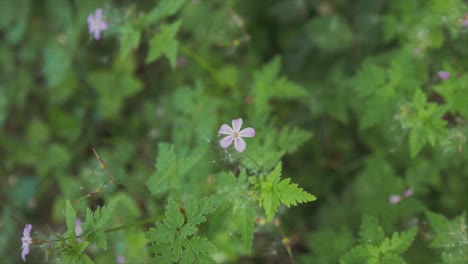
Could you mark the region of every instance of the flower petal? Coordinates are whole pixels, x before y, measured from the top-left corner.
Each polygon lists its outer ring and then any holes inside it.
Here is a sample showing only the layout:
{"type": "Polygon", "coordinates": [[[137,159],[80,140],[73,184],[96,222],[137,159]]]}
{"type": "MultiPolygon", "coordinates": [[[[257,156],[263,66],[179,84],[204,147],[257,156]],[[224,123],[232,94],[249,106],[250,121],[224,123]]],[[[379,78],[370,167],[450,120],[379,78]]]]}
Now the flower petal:
{"type": "Polygon", "coordinates": [[[255,130],[253,128],[249,127],[247,128],[246,128],[239,132],[239,136],[242,137],[254,137],[255,135],[255,130]]]}
{"type": "Polygon", "coordinates": [[[103,15],[103,10],[100,8],[98,8],[95,12],[95,16],[96,20],[101,20],[101,19],[103,15]]]}
{"type": "Polygon", "coordinates": [[[100,31],[96,29],[93,34],[95,39],[98,40],[100,39],[100,31]]]}
{"type": "Polygon", "coordinates": [[[28,245],[27,247],[26,245],[22,251],[21,256],[24,262],[25,260],[26,262],[26,255],[28,255],[30,250],[28,245]]]}
{"type": "Polygon", "coordinates": [[[30,224],[26,224],[24,229],[23,232],[23,237],[28,237],[29,239],[30,235],[30,232],[32,228],[32,225],[30,224]]]}
{"type": "Polygon", "coordinates": [[[92,24],[94,20],[94,16],[91,14],[89,14],[87,18],[87,20],[88,24],[92,24]]]}
{"type": "Polygon", "coordinates": [[[438,74],[440,78],[446,80],[450,78],[450,73],[446,71],[439,71],[438,74]]]}
{"type": "Polygon", "coordinates": [[[243,122],[242,118],[240,118],[232,120],[232,127],[235,132],[239,132],[243,122]]]}
{"type": "Polygon", "coordinates": [[[76,236],[80,236],[83,232],[81,225],[82,222],[80,218],[76,218],[75,225],[75,234],[76,236]]]}
{"type": "Polygon", "coordinates": [[[227,136],[223,138],[220,142],[220,144],[222,148],[226,148],[229,147],[234,139],[234,137],[232,136],[227,136]]]}
{"type": "Polygon", "coordinates": [[[236,149],[238,152],[242,152],[244,151],[246,147],[246,143],[245,142],[242,138],[238,137],[239,138],[235,138],[234,145],[236,149]]]}
{"type": "Polygon", "coordinates": [[[100,28],[101,30],[105,30],[109,27],[108,26],[107,22],[103,21],[101,21],[100,28]]]}
{"type": "Polygon", "coordinates": [[[227,124],[223,124],[219,130],[218,133],[221,134],[232,135],[234,134],[234,130],[229,126],[227,124]]]}
{"type": "Polygon", "coordinates": [[[399,195],[391,195],[390,194],[389,199],[390,204],[396,204],[400,202],[401,200],[401,196],[399,195]]]}

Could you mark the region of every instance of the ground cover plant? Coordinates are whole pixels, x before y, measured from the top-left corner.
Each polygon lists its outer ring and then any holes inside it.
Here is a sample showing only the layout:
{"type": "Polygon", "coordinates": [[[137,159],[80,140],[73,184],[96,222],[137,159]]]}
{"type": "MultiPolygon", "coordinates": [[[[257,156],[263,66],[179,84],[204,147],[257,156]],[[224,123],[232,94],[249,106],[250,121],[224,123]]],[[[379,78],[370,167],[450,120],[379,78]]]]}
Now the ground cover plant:
{"type": "Polygon", "coordinates": [[[268,1],[228,0],[58,1],[8,0],[0,2],[0,257],[3,263],[418,263],[468,263],[468,241],[466,212],[468,201],[468,156],[467,152],[468,112],[468,4],[461,0],[274,0],[268,1]]]}

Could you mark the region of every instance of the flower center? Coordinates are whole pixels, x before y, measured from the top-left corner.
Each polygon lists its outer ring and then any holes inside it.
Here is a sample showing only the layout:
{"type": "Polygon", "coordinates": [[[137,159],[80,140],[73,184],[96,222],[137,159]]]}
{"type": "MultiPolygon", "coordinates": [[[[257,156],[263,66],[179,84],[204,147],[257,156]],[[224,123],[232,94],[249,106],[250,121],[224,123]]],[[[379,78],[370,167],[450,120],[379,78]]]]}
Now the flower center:
{"type": "Polygon", "coordinates": [[[32,238],[26,237],[24,237],[22,238],[23,246],[32,244],[32,238]]]}
{"type": "Polygon", "coordinates": [[[234,132],[233,137],[237,138],[239,136],[238,132],[234,132]]]}

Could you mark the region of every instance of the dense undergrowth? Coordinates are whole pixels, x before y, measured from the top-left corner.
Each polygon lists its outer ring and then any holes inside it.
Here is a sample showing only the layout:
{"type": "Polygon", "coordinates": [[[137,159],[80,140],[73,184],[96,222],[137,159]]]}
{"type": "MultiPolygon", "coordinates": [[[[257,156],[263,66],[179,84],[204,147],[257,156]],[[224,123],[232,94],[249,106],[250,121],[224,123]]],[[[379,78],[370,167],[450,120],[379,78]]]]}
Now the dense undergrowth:
{"type": "Polygon", "coordinates": [[[0,258],[3,263],[188,263],[468,263],[468,242],[466,212],[468,185],[467,147],[468,117],[468,27],[467,2],[460,0],[280,0],[268,1],[228,0],[92,1],[76,0],[58,1],[8,0],[0,2],[0,173],[0,258]]]}

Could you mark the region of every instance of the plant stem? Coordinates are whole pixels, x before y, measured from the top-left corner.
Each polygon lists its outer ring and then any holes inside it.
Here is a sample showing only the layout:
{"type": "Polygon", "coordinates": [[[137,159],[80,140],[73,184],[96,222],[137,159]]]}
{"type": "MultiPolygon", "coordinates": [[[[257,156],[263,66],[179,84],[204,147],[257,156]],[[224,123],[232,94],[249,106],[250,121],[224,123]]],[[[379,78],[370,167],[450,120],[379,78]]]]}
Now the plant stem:
{"type": "Polygon", "coordinates": [[[164,218],[164,216],[157,216],[155,217],[154,217],[146,219],[133,223],[115,227],[107,229],[104,230],[105,233],[108,233],[124,229],[135,226],[137,226],[153,222],[164,218]]]}
{"type": "Polygon", "coordinates": [[[259,167],[260,170],[261,166],[255,159],[254,159],[249,155],[247,153],[243,152],[243,154],[253,162],[259,167]]]}

